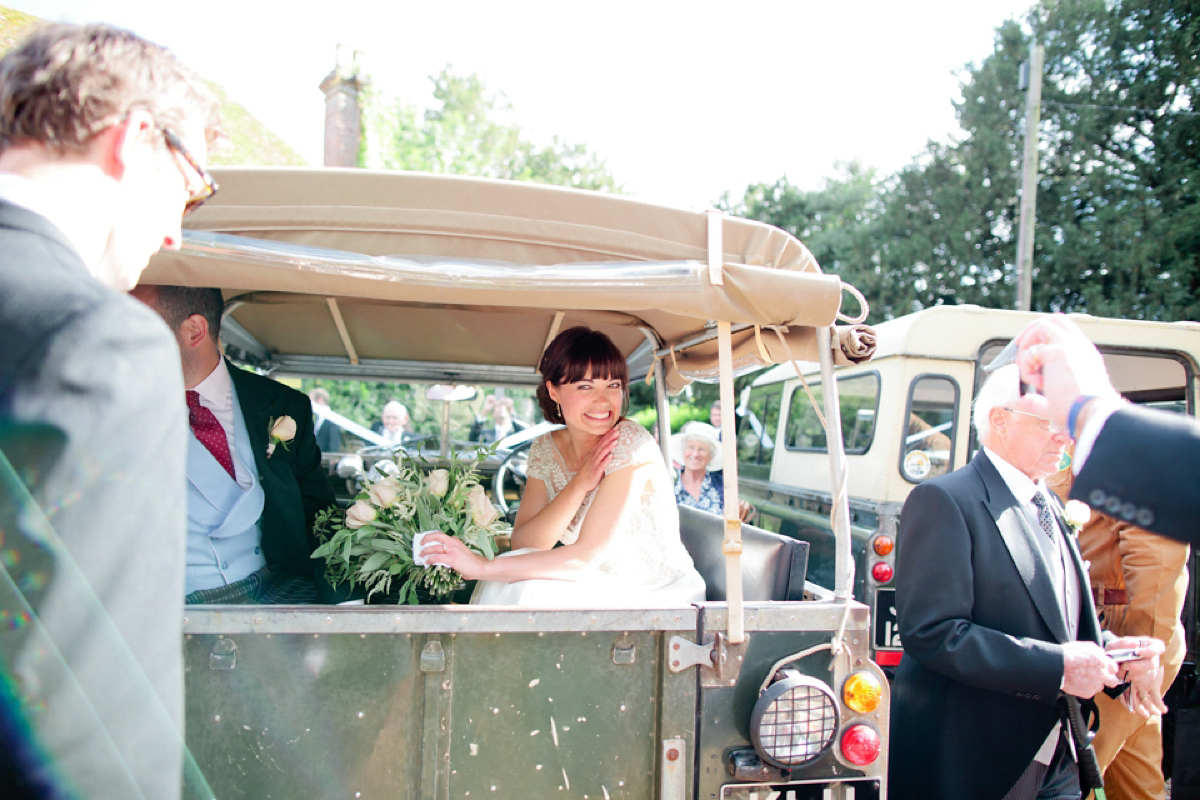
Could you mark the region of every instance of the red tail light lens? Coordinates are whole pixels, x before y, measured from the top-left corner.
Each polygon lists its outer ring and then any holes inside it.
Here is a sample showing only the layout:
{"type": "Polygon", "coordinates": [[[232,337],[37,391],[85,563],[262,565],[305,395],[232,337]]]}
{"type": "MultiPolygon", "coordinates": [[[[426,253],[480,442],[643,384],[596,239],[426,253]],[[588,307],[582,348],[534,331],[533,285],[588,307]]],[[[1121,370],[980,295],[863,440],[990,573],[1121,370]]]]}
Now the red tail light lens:
{"type": "Polygon", "coordinates": [[[886,583],[892,580],[894,573],[893,567],[885,562],[878,562],[872,568],[872,576],[878,583],[886,583]]]}
{"type": "Polygon", "coordinates": [[[847,728],[841,739],[841,746],[844,759],[850,763],[861,766],[873,763],[880,756],[881,742],[878,732],[866,724],[854,724],[847,728]]]}

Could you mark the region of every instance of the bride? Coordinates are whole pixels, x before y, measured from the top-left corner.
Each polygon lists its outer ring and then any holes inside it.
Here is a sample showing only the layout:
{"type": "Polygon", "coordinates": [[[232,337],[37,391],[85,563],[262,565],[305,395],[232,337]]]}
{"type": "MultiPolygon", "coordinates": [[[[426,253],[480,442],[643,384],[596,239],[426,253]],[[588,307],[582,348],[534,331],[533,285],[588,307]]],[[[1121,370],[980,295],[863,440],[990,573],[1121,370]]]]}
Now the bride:
{"type": "Polygon", "coordinates": [[[531,446],[527,470],[527,482],[512,532],[513,551],[490,561],[474,553],[456,539],[435,532],[424,537],[421,554],[429,563],[448,565],[469,580],[480,580],[472,603],[497,605],[618,607],[676,605],[704,601],[705,587],[680,539],[673,483],[656,443],[644,428],[622,416],[628,385],[627,367],[621,353],[606,335],[582,326],[562,331],[548,346],[538,367],[543,381],[536,392],[545,419],[567,426],[539,437],[531,446]]]}

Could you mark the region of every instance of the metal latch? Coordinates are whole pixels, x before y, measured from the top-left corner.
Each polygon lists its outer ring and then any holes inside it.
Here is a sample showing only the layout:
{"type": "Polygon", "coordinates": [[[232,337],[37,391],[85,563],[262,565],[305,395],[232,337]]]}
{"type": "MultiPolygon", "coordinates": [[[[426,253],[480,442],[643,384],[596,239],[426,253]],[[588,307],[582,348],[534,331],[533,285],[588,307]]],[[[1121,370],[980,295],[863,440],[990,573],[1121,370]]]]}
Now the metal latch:
{"type": "Polygon", "coordinates": [[[445,654],[440,640],[431,640],[426,643],[422,651],[420,658],[420,671],[425,673],[434,672],[441,672],[445,670],[446,666],[445,654]]]}
{"type": "Polygon", "coordinates": [[[695,644],[680,636],[673,636],[669,644],[670,649],[668,663],[671,672],[680,672],[694,666],[708,667],[715,671],[717,678],[722,678],[722,670],[728,657],[724,636],[717,631],[713,642],[706,644],[695,644]]]}
{"type": "Polygon", "coordinates": [[[623,633],[614,643],[612,653],[612,660],[614,664],[621,665],[628,665],[636,663],[636,649],[632,639],[627,633],[623,633]]]}
{"type": "Polygon", "coordinates": [[[211,670],[232,670],[236,667],[237,657],[237,647],[232,639],[222,637],[218,639],[210,652],[209,665],[211,670]]]}

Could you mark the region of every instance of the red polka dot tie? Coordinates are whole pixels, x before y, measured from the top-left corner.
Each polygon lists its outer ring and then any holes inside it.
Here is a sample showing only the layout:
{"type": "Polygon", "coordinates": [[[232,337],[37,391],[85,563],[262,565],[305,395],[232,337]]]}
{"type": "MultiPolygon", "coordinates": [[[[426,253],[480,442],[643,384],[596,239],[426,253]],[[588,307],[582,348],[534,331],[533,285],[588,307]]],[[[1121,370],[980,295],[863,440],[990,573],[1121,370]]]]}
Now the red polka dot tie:
{"type": "Polygon", "coordinates": [[[186,390],[186,396],[190,419],[190,425],[196,437],[210,452],[222,467],[236,480],[236,476],[228,442],[224,429],[211,410],[201,405],[198,393],[194,390],[186,390]]]}

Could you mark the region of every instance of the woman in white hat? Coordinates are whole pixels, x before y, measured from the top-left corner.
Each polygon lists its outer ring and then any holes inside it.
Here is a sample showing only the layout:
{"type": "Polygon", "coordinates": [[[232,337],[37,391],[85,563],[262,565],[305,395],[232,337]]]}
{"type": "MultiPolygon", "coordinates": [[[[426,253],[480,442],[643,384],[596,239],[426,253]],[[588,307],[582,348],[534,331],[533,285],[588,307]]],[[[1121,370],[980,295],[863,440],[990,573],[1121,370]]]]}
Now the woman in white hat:
{"type": "MultiPolygon", "coordinates": [[[[681,466],[675,485],[676,502],[721,515],[724,507],[724,487],[723,474],[720,470],[722,451],[717,429],[703,422],[694,421],[685,424],[680,433],[674,435],[671,440],[672,460],[681,466]]],[[[752,517],[754,508],[743,499],[739,504],[740,518],[745,521],[752,517]]]]}

